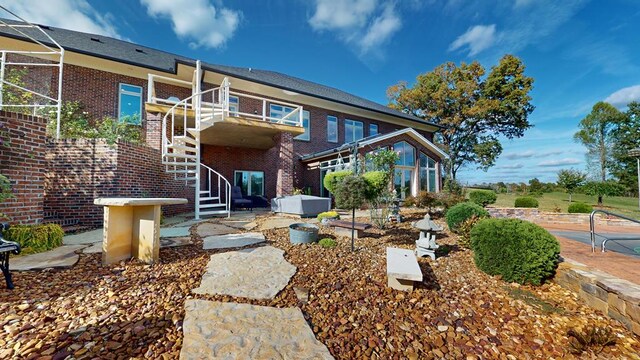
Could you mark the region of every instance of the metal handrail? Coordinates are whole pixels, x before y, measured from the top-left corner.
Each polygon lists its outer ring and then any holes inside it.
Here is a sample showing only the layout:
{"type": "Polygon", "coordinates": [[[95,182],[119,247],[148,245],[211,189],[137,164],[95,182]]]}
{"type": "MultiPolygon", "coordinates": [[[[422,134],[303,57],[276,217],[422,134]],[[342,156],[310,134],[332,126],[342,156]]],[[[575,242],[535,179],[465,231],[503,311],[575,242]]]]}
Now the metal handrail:
{"type": "MultiPolygon", "coordinates": [[[[600,213],[611,216],[623,219],[635,223],[640,224],[640,220],[625,216],[620,214],[614,213],[604,210],[598,210],[591,211],[590,218],[590,235],[592,248],[592,252],[595,252],[596,244],[595,238],[597,234],[596,235],[595,228],[595,214],[600,213]]],[[[605,247],[607,241],[611,239],[605,238],[602,243],[601,247],[603,252],[607,251],[605,247]]]]}

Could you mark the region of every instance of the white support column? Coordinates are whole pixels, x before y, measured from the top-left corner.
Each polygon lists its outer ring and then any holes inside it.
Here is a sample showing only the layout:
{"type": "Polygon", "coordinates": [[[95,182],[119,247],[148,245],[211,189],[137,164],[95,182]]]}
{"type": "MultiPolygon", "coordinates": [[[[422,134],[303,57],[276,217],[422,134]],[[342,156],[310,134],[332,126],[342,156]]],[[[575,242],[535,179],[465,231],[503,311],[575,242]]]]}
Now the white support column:
{"type": "Polygon", "coordinates": [[[4,78],[5,68],[6,56],[6,52],[2,51],[2,53],[0,61],[0,110],[4,109],[3,108],[3,98],[4,78]]]}
{"type": "Polygon", "coordinates": [[[200,135],[199,133],[201,125],[201,90],[201,64],[199,60],[196,63],[196,70],[194,76],[194,83],[195,87],[194,89],[196,96],[194,97],[195,103],[195,110],[196,116],[195,120],[197,133],[195,137],[197,143],[195,147],[196,148],[195,181],[195,219],[200,220],[200,201],[201,179],[201,152],[200,135]]]}
{"type": "Polygon", "coordinates": [[[60,123],[61,119],[62,101],[62,89],[63,75],[64,57],[64,53],[65,53],[63,48],[61,48],[60,55],[59,71],[58,78],[58,92],[57,111],[56,134],[56,139],[60,139],[60,129],[61,125],[60,123]]]}

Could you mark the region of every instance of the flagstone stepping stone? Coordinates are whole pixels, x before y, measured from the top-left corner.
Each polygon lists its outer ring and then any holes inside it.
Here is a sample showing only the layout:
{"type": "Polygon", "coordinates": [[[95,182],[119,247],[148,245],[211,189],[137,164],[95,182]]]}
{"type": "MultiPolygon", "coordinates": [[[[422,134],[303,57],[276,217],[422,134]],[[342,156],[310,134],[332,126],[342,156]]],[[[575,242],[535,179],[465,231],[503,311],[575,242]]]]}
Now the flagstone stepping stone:
{"type": "Polygon", "coordinates": [[[173,227],[169,228],[160,228],[160,238],[182,237],[189,236],[190,232],[189,231],[190,227],[173,227]]]}
{"type": "MultiPolygon", "coordinates": [[[[160,238],[160,248],[173,247],[185,246],[192,243],[190,237],[175,237],[171,238],[160,238]]],[[[90,246],[86,247],[82,252],[86,254],[101,253],[103,245],[101,241],[100,243],[95,243],[90,246]]]]}
{"type": "Polygon", "coordinates": [[[212,255],[202,279],[200,286],[191,291],[198,294],[226,295],[256,299],[273,299],[287,284],[296,271],[296,267],[284,259],[284,251],[271,246],[266,246],[257,248],[226,252],[212,255]]]}
{"type": "Polygon", "coordinates": [[[196,230],[198,235],[203,238],[210,236],[219,235],[224,235],[238,232],[238,229],[223,224],[207,222],[199,225],[196,230]]]}
{"type": "Polygon", "coordinates": [[[260,230],[268,230],[273,229],[286,228],[290,225],[295,223],[299,223],[302,221],[299,219],[280,217],[273,217],[264,221],[260,226],[260,230]]]}
{"type": "Polygon", "coordinates": [[[225,221],[221,221],[221,224],[237,229],[240,229],[251,230],[257,226],[256,222],[244,220],[227,220],[225,221]]]}
{"type": "Polygon", "coordinates": [[[326,346],[316,339],[299,308],[279,308],[233,303],[226,303],[192,299],[185,302],[186,313],[183,325],[184,339],[179,359],[333,359],[326,346]]]}
{"type": "Polygon", "coordinates": [[[86,245],[64,245],[51,250],[40,253],[15,257],[10,259],[10,270],[15,271],[41,270],[48,268],[63,268],[70,267],[76,264],[79,258],[79,254],[74,253],[86,247],[86,245]]]}
{"type": "Polygon", "coordinates": [[[215,236],[209,236],[203,239],[203,249],[207,250],[209,249],[213,249],[236,248],[265,242],[265,236],[260,233],[242,233],[240,234],[231,234],[215,236]]]}

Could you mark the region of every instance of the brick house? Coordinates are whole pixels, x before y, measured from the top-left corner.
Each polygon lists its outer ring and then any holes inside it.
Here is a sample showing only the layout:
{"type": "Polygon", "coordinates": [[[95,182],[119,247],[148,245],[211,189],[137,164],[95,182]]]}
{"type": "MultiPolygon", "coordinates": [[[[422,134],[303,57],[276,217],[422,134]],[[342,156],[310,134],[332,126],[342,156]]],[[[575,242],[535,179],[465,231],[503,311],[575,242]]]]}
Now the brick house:
{"type": "MultiPolygon", "coordinates": [[[[156,160],[149,160],[148,151],[130,149],[129,160],[118,162],[114,170],[121,178],[154,176],[148,180],[157,183],[159,176],[154,172],[145,173],[144,168],[161,164],[165,171],[194,192],[196,216],[228,212],[229,187],[239,186],[243,194],[267,199],[292,193],[294,189],[304,189],[314,195],[327,196],[321,180],[328,171],[345,166],[355,143],[360,154],[383,148],[393,149],[401,154],[394,181],[400,196],[416,195],[421,190],[437,192],[442,188],[441,162],[447,155],[432,143],[437,125],[340,90],[276,72],[211,64],[108,37],[45,26],[39,26],[65,49],[61,89],[63,101],[80,101],[93,118],[108,116],[139,125],[147,147],[161,152],[156,160]],[[126,172],[130,167],[138,168],[134,177],[126,172]],[[137,153],[148,154],[136,161],[137,153]]],[[[27,37],[7,27],[0,30],[0,50],[37,51],[33,38],[46,44],[47,39],[34,32],[27,37]]],[[[31,82],[57,88],[58,72],[40,73],[31,82]]],[[[9,54],[4,61],[21,56],[9,54]]]]}

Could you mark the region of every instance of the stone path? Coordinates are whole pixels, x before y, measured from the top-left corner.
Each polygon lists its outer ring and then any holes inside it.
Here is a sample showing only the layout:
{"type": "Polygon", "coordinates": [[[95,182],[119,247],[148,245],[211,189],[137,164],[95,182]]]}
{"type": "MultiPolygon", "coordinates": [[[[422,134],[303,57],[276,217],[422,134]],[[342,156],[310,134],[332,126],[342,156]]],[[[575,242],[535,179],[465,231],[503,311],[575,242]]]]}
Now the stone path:
{"type": "Polygon", "coordinates": [[[204,238],[210,236],[218,235],[222,235],[239,232],[238,228],[231,227],[223,224],[206,222],[201,224],[197,226],[196,232],[200,237],[204,238]]]}
{"type": "Polygon", "coordinates": [[[304,222],[300,219],[285,217],[272,217],[265,220],[261,225],[259,229],[263,231],[273,229],[286,228],[292,224],[297,223],[304,222]]]}
{"type": "Polygon", "coordinates": [[[256,299],[272,299],[286,286],[296,271],[296,267],[284,259],[284,251],[270,246],[265,246],[257,248],[214,254],[208,264],[200,286],[192,291],[198,294],[217,294],[256,299]]]}
{"type": "Polygon", "coordinates": [[[40,270],[48,268],[52,268],[69,267],[75,265],[79,259],[79,256],[76,252],[86,247],[86,245],[64,245],[46,252],[21,256],[10,259],[10,271],[40,270]]]}
{"type": "Polygon", "coordinates": [[[235,248],[262,243],[266,241],[265,236],[260,233],[242,233],[238,234],[231,234],[215,236],[209,236],[203,239],[203,249],[207,250],[210,249],[216,249],[235,248]]]}
{"type": "Polygon", "coordinates": [[[200,300],[187,300],[185,306],[186,314],[183,326],[184,332],[183,344],[180,359],[333,359],[327,348],[316,339],[299,308],[276,308],[243,304],[215,302],[200,300]]]}

